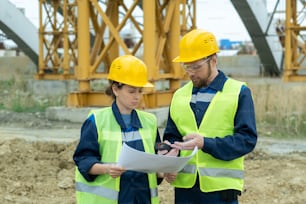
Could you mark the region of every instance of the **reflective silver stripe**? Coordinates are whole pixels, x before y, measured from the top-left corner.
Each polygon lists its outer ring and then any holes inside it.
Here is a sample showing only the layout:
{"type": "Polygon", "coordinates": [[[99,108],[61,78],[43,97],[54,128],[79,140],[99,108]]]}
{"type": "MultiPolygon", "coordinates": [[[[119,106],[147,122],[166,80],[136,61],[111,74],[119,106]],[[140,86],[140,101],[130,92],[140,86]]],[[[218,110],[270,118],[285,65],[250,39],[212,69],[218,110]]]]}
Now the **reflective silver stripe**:
{"type": "Polygon", "coordinates": [[[193,94],[191,99],[191,103],[202,102],[211,102],[211,101],[215,95],[214,93],[202,93],[198,92],[197,94],[193,94]]]}
{"type": "Polygon", "coordinates": [[[158,189],[156,188],[152,189],[150,189],[151,198],[152,197],[157,197],[158,195],[158,189]]]}
{"type": "Polygon", "coordinates": [[[80,192],[84,192],[93,194],[112,200],[117,200],[118,198],[118,192],[114,190],[106,188],[99,186],[90,186],[83,183],[77,182],[76,181],[75,187],[76,185],[76,190],[80,192]]]}
{"type": "Polygon", "coordinates": [[[194,165],[188,165],[188,164],[185,166],[184,167],[180,172],[182,173],[186,173],[195,174],[196,172],[196,166],[194,165]]]}
{"type": "Polygon", "coordinates": [[[244,175],[244,172],[242,170],[230,169],[212,168],[200,168],[199,171],[200,171],[200,175],[203,176],[220,177],[225,177],[236,178],[243,179],[244,175]]]}
{"type": "Polygon", "coordinates": [[[141,136],[139,132],[140,131],[133,131],[129,132],[122,132],[122,141],[125,142],[133,141],[137,140],[141,140],[141,136]]]}

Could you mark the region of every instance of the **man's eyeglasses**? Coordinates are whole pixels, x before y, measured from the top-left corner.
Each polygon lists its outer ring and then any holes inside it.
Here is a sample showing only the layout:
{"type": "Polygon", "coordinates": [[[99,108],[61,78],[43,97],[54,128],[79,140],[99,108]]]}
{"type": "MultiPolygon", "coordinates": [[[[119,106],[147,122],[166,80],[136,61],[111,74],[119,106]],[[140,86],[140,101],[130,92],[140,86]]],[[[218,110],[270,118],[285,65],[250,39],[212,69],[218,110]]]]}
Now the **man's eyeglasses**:
{"type": "Polygon", "coordinates": [[[212,57],[208,57],[208,58],[203,59],[199,62],[201,63],[186,64],[182,63],[181,65],[184,69],[186,71],[196,71],[200,69],[204,63],[208,62],[211,58],[212,57]]]}

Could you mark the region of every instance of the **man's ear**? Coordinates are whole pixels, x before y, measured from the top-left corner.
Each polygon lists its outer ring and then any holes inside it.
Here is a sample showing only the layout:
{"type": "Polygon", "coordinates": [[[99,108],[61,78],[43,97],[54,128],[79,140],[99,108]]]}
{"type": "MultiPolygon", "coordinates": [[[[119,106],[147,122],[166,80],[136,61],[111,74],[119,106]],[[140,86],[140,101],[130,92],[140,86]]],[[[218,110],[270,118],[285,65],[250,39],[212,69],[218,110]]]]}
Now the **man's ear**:
{"type": "Polygon", "coordinates": [[[210,60],[213,64],[217,64],[217,56],[215,55],[213,55],[210,60]]]}

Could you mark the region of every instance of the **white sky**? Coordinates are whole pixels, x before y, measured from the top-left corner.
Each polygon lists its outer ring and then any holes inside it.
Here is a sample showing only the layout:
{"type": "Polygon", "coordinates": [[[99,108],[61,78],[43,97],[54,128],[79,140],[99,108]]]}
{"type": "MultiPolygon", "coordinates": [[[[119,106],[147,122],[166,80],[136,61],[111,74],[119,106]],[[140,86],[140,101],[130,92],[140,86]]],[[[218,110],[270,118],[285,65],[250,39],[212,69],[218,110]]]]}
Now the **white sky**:
{"type": "Polygon", "coordinates": [[[17,8],[24,8],[25,10],[25,14],[33,23],[34,24],[38,27],[39,17],[39,0],[8,0],[11,2],[16,5],[17,8]]]}
{"type": "Polygon", "coordinates": [[[200,28],[211,31],[215,34],[217,39],[221,39],[225,38],[234,41],[238,40],[243,41],[250,40],[249,35],[239,16],[229,0],[198,0],[197,3],[197,27],[200,28]]]}
{"type": "MultiPolygon", "coordinates": [[[[232,41],[249,41],[250,39],[249,35],[244,26],[239,16],[236,11],[232,5],[230,0],[197,0],[197,27],[205,29],[210,31],[214,33],[219,40],[224,38],[228,39],[232,41]]],[[[25,8],[25,15],[38,27],[39,16],[38,0],[9,0],[13,3],[19,8],[25,8]]],[[[268,2],[267,5],[268,9],[272,10],[276,0],[262,0],[268,2]]]]}

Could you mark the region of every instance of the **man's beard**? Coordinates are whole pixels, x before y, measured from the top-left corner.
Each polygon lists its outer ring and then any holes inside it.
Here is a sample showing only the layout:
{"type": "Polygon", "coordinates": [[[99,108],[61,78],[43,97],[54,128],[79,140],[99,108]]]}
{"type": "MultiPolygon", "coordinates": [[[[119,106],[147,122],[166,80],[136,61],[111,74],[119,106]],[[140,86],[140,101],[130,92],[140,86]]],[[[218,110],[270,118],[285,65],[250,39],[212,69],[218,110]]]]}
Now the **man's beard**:
{"type": "Polygon", "coordinates": [[[208,66],[208,70],[207,77],[205,77],[205,79],[202,78],[198,80],[194,81],[192,79],[193,85],[194,87],[199,88],[207,87],[209,85],[209,81],[208,80],[211,76],[212,75],[212,71],[211,66],[208,66]]]}

